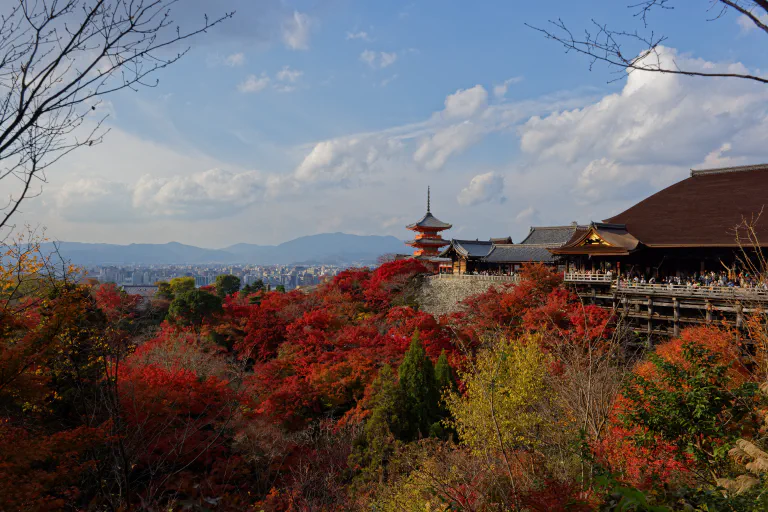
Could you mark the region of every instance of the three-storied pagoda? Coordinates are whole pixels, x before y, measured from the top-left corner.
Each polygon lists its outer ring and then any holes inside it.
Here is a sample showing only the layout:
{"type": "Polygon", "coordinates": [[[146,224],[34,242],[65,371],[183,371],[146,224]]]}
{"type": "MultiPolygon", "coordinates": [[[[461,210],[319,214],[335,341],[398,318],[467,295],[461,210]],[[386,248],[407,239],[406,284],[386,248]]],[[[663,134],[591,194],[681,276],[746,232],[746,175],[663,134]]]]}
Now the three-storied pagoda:
{"type": "Polygon", "coordinates": [[[433,259],[438,257],[441,247],[448,245],[450,242],[445,240],[441,237],[440,232],[452,228],[451,224],[445,223],[433,216],[430,210],[430,191],[428,186],[427,211],[423,218],[417,222],[406,226],[406,228],[417,233],[413,240],[407,241],[406,244],[416,249],[413,256],[422,259],[433,259]]]}

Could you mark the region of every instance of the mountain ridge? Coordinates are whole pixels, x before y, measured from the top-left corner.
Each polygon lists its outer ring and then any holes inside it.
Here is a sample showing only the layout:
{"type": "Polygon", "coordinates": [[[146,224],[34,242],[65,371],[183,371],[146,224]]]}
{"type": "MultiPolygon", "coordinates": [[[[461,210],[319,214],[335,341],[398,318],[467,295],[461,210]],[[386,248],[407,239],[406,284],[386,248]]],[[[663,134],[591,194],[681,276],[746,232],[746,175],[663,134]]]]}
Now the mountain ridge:
{"type": "MultiPolygon", "coordinates": [[[[62,258],[75,264],[88,265],[207,264],[258,264],[262,265],[314,263],[348,264],[357,262],[372,263],[385,254],[407,252],[403,242],[394,236],[374,235],[354,235],[338,232],[303,236],[275,245],[263,245],[247,243],[238,243],[219,249],[210,249],[174,242],[159,244],[132,243],[123,245],[119,244],[72,242],[63,241],[55,243],[62,258]]],[[[43,249],[49,253],[54,250],[54,243],[47,243],[43,249]]]]}

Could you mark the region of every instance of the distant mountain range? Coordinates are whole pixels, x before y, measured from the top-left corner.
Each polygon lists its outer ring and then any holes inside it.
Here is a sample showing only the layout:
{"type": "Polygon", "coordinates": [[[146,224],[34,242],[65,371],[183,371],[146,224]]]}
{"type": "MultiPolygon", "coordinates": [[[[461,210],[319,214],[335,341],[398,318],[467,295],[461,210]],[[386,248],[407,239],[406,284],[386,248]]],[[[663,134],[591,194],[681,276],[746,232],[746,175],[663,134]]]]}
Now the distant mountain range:
{"type": "MultiPolygon", "coordinates": [[[[278,245],[237,244],[221,249],[209,249],[173,242],[162,244],[134,244],[126,245],[68,242],[56,242],[62,258],[78,265],[161,264],[202,264],[206,263],[275,265],[280,264],[330,264],[373,263],[384,254],[409,252],[403,241],[391,236],[362,236],[339,233],[329,233],[301,237],[278,245]]],[[[53,250],[52,244],[47,244],[46,250],[53,250]]]]}

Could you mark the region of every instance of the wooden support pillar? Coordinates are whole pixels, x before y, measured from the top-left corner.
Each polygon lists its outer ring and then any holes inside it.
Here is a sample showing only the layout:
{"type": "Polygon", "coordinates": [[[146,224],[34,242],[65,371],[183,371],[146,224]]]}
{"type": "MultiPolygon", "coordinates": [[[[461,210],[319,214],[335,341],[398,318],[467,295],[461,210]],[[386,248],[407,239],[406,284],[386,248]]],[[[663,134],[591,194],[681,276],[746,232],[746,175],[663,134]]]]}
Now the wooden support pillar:
{"type": "Polygon", "coordinates": [[[741,303],[737,303],[735,307],[736,313],[736,325],[737,329],[741,329],[743,325],[744,320],[743,307],[741,303]]]}
{"type": "Polygon", "coordinates": [[[712,320],[712,305],[711,303],[708,299],[706,302],[706,322],[711,324],[712,320]]]}
{"type": "Polygon", "coordinates": [[[680,332],[680,303],[678,298],[673,298],[673,323],[674,335],[675,337],[679,336],[680,332]]]}
{"type": "Polygon", "coordinates": [[[647,299],[647,309],[648,313],[647,328],[647,334],[650,341],[650,337],[653,331],[653,323],[652,319],[653,313],[653,299],[649,296],[647,299]]]}

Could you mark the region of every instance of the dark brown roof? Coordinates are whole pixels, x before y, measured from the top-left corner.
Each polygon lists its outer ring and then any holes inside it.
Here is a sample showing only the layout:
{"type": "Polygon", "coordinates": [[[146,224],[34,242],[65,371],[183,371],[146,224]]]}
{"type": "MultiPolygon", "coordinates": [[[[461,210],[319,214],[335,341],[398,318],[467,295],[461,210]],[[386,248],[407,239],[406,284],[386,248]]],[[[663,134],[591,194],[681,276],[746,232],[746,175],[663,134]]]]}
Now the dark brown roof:
{"type": "MultiPolygon", "coordinates": [[[[625,224],[627,230],[644,244],[651,247],[665,247],[688,246],[692,247],[737,246],[735,228],[745,219],[757,217],[768,203],[768,164],[697,171],[692,171],[690,177],[658,192],[625,211],[604,221],[608,223],[625,224]]],[[[758,238],[763,246],[768,244],[768,211],[765,218],[756,226],[758,238]]]]}

